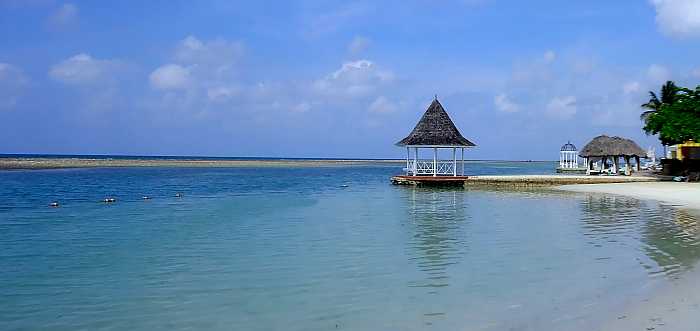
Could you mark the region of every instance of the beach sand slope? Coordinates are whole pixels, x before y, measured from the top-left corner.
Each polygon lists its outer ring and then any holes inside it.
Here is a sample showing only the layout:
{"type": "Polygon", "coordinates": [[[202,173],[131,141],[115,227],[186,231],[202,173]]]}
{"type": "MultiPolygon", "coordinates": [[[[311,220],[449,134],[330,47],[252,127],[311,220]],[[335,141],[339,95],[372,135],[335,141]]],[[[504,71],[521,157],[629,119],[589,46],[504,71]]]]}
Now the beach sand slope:
{"type": "Polygon", "coordinates": [[[698,281],[700,274],[699,270],[692,270],[684,274],[681,279],[673,281],[664,288],[659,289],[650,299],[634,304],[614,319],[603,326],[600,331],[638,330],[661,331],[665,330],[682,331],[695,331],[700,330],[700,285],[698,281]]]}
{"type": "MultiPolygon", "coordinates": [[[[700,330],[700,268],[683,273],[680,279],[675,279],[663,288],[658,289],[650,298],[627,307],[615,318],[604,325],[601,330],[605,331],[630,330],[653,330],[696,331],[700,330]]],[[[559,186],[561,190],[599,194],[611,194],[622,195],[644,200],[656,200],[671,205],[687,209],[700,219],[700,183],[652,182],[644,183],[588,184],[559,186]]]]}
{"type": "Polygon", "coordinates": [[[560,186],[559,189],[567,191],[593,193],[622,195],[636,198],[642,200],[655,200],[672,205],[680,207],[700,210],[700,183],[655,182],[637,182],[633,183],[595,184],[568,185],[560,186]]]}

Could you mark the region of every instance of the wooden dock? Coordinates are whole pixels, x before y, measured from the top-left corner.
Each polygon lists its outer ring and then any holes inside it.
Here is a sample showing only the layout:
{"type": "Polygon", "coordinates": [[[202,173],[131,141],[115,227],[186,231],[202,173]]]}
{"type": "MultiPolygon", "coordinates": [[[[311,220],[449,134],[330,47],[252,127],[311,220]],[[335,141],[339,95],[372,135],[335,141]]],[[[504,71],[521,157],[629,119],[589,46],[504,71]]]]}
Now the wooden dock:
{"type": "Polygon", "coordinates": [[[597,176],[575,175],[518,175],[496,176],[414,176],[399,175],[391,178],[392,184],[399,185],[432,186],[487,186],[510,187],[537,186],[550,186],[576,184],[624,183],[635,182],[647,182],[660,181],[659,178],[648,176],[597,176]]]}
{"type": "Polygon", "coordinates": [[[433,186],[464,186],[465,182],[468,180],[469,176],[414,176],[400,175],[398,176],[393,176],[391,179],[392,184],[399,185],[433,186]]]}

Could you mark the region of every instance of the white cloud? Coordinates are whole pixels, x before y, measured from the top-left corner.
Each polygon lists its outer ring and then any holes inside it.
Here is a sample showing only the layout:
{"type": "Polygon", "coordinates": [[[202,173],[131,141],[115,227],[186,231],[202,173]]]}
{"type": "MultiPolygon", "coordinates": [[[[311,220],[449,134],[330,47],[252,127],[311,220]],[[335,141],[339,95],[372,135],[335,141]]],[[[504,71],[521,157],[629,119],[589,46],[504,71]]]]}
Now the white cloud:
{"type": "Polygon", "coordinates": [[[184,67],[176,64],[166,64],[156,69],[150,74],[149,79],[151,86],[157,89],[166,90],[184,89],[190,86],[191,82],[190,75],[190,69],[184,67]]]}
{"type": "Polygon", "coordinates": [[[700,37],[700,1],[696,0],[650,0],[656,10],[656,23],[662,32],[670,36],[679,38],[700,37]]]}
{"type": "Polygon", "coordinates": [[[25,87],[29,84],[29,80],[20,68],[7,63],[0,63],[0,110],[14,108],[25,87]]]}
{"type": "Polygon", "coordinates": [[[571,117],[576,114],[577,108],[576,97],[572,96],[565,96],[563,97],[555,97],[550,100],[546,107],[546,112],[554,117],[563,119],[567,119],[571,117]]]}
{"type": "Polygon", "coordinates": [[[357,54],[362,52],[368,48],[370,44],[371,43],[369,39],[361,36],[355,36],[348,46],[348,49],[351,54],[357,54]]]}
{"type": "Polygon", "coordinates": [[[647,70],[647,74],[652,83],[656,84],[660,84],[664,83],[670,79],[671,75],[669,69],[662,65],[652,64],[647,70]]]}
{"type": "Polygon", "coordinates": [[[244,47],[242,43],[219,39],[203,41],[193,36],[187,36],[176,45],[173,55],[172,62],[159,67],[150,74],[149,80],[152,87],[159,90],[186,90],[193,93],[187,98],[205,97],[208,101],[225,102],[240,94],[241,88],[236,82],[236,75],[239,67],[238,63],[244,55],[244,47]]]}
{"type": "Polygon", "coordinates": [[[81,53],[52,66],[49,72],[49,76],[53,79],[60,82],[70,84],[88,84],[101,82],[114,73],[118,66],[118,62],[111,60],[102,60],[96,59],[85,53],[81,53]]]}
{"type": "Polygon", "coordinates": [[[509,97],[504,93],[503,93],[496,95],[494,98],[494,104],[497,110],[504,112],[508,112],[510,113],[519,111],[519,106],[515,103],[509,99],[509,97]]]}
{"type": "Polygon", "coordinates": [[[61,5],[57,10],[53,12],[48,21],[53,25],[58,27],[67,25],[73,22],[77,19],[78,15],[78,8],[75,4],[71,3],[66,3],[61,5]]]}
{"type": "Polygon", "coordinates": [[[546,64],[547,63],[552,63],[556,58],[556,53],[554,52],[555,51],[549,50],[544,53],[543,58],[546,64]]]}
{"type": "Polygon", "coordinates": [[[295,112],[300,113],[304,113],[310,111],[312,108],[311,104],[307,102],[302,102],[292,107],[292,111],[295,112]]]}
{"type": "Polygon", "coordinates": [[[315,82],[314,86],[316,90],[322,93],[327,94],[350,97],[362,96],[367,95],[376,90],[380,86],[392,82],[394,78],[393,72],[379,69],[373,62],[366,60],[359,60],[345,63],[340,68],[326,77],[315,82]]]}
{"type": "Polygon", "coordinates": [[[368,108],[368,111],[372,113],[391,113],[397,111],[398,107],[387,98],[383,96],[379,96],[372,102],[368,108]]]}
{"type": "Polygon", "coordinates": [[[231,86],[218,86],[220,87],[215,87],[207,89],[207,95],[210,100],[215,101],[225,101],[233,97],[238,95],[240,92],[240,88],[231,86]]]}
{"type": "Polygon", "coordinates": [[[639,82],[635,81],[630,81],[632,82],[625,83],[623,86],[623,92],[626,94],[631,94],[640,91],[641,86],[639,82]]]}
{"type": "Polygon", "coordinates": [[[193,36],[188,36],[180,42],[175,51],[175,59],[178,63],[189,64],[196,64],[204,66],[211,66],[220,71],[228,68],[239,61],[244,53],[244,45],[240,42],[234,42],[221,39],[217,39],[209,41],[202,41],[193,36]]]}

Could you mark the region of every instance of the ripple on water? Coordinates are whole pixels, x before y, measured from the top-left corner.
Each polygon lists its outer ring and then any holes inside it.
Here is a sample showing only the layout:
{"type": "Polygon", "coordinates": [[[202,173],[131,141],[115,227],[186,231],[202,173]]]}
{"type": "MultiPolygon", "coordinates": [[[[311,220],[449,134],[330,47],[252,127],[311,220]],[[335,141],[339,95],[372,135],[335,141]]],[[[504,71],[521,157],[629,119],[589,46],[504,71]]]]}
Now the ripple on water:
{"type": "Polygon", "coordinates": [[[482,330],[521,329],[565,329],[610,307],[610,297],[624,297],[651,277],[672,277],[700,259],[697,217],[655,203],[619,197],[392,187],[386,181],[395,168],[337,168],[315,169],[122,169],[4,174],[0,192],[0,254],[2,265],[0,294],[9,300],[0,301],[0,324],[9,329],[227,329],[266,330],[277,329],[308,330],[349,329],[454,330],[467,326],[482,330]],[[108,206],[96,202],[106,195],[117,197],[118,203],[108,206]],[[62,208],[49,209],[46,202],[61,195],[62,208]],[[183,199],[173,199],[173,192],[184,192],[183,199]],[[146,194],[154,198],[146,204],[140,198],[146,194]],[[350,186],[341,190],[336,183],[346,183],[350,186]]]}
{"type": "Polygon", "coordinates": [[[668,207],[652,201],[643,201],[631,198],[609,195],[589,195],[581,201],[582,218],[584,235],[592,239],[592,243],[600,246],[601,242],[614,243],[634,247],[649,259],[641,262],[643,266],[651,276],[671,276],[693,266],[700,258],[700,231],[696,216],[682,209],[668,207]]]}

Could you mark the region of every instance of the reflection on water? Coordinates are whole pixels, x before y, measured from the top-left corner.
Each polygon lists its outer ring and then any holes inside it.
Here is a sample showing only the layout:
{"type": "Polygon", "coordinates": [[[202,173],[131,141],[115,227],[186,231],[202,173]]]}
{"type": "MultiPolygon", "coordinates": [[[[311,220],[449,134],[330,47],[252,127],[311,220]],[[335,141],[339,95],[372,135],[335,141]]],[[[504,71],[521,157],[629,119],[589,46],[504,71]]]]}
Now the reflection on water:
{"type": "Polygon", "coordinates": [[[450,265],[456,264],[465,252],[465,225],[469,223],[465,213],[465,200],[461,191],[428,190],[417,188],[410,191],[407,223],[412,233],[408,243],[410,250],[411,258],[416,264],[420,271],[425,273],[426,277],[411,283],[410,286],[430,288],[429,293],[433,294],[437,293],[437,288],[449,286],[447,271],[450,265]]]}
{"type": "Polygon", "coordinates": [[[643,291],[647,284],[669,280],[662,275],[674,276],[699,260],[697,215],[644,201],[612,196],[543,192],[539,190],[442,190],[392,186],[386,181],[396,169],[386,166],[252,169],[98,169],[52,172],[0,172],[0,297],[0,330],[26,330],[126,329],[136,330],[248,330],[596,330],[596,319],[643,291]],[[119,191],[118,203],[107,206],[94,201],[119,191]],[[48,208],[47,202],[60,195],[62,208],[48,208]],[[147,203],[139,198],[145,192],[155,198],[147,203]],[[183,198],[173,199],[173,192],[186,192],[183,198]]]}
{"type": "Polygon", "coordinates": [[[624,245],[631,240],[641,242],[636,246],[649,258],[651,263],[640,261],[651,276],[660,275],[674,276],[685,269],[692,267],[700,258],[700,228],[697,221],[697,217],[684,210],[665,206],[652,202],[646,202],[631,198],[611,195],[589,195],[581,201],[582,218],[584,234],[590,238],[593,245],[599,247],[607,243],[619,243],[624,245]]]}
{"type": "MultiPolygon", "coordinates": [[[[450,286],[449,268],[457,264],[463,257],[467,250],[466,228],[469,224],[470,220],[466,213],[464,191],[450,190],[440,190],[420,188],[413,188],[408,193],[407,213],[404,226],[409,230],[407,241],[408,251],[410,261],[415,264],[420,273],[420,278],[409,281],[408,287],[425,289],[424,294],[429,295],[441,295],[441,290],[450,286]]],[[[444,317],[446,313],[443,308],[433,306],[423,313],[426,319],[426,324],[430,325],[432,319],[444,317]]]]}

